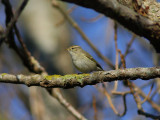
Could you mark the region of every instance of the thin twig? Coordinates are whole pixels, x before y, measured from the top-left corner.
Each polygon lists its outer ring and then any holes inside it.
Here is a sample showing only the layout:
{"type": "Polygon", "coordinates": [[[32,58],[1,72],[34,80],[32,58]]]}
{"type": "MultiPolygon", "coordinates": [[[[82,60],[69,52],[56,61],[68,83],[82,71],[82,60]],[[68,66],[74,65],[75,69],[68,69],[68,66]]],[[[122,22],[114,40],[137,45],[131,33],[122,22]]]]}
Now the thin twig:
{"type": "Polygon", "coordinates": [[[126,68],[126,64],[124,55],[122,54],[121,50],[118,49],[119,55],[120,53],[121,62],[123,66],[123,68],[126,68]]]}
{"type": "Polygon", "coordinates": [[[146,102],[150,95],[154,85],[154,83],[152,83],[152,85],[148,94],[146,97],[146,99],[145,97],[143,101],[141,101],[141,105],[142,104],[145,102],[146,102]]]}
{"type": "MultiPolygon", "coordinates": [[[[131,39],[127,45],[127,47],[124,54],[124,58],[127,58],[125,57],[129,54],[131,46],[133,43],[136,37],[136,36],[137,35],[133,34],[131,39]]],[[[123,65],[122,64],[122,61],[120,61],[119,66],[123,65]]]]}
{"type": "MultiPolygon", "coordinates": [[[[135,91],[135,89],[134,85],[131,81],[127,80],[126,84],[127,82],[126,87],[127,85],[130,89],[131,93],[133,96],[139,110],[142,110],[141,101],[141,99],[137,91],[135,91]]],[[[120,57],[121,55],[121,60],[123,64],[122,64],[124,69],[125,67],[126,69],[126,66],[125,62],[126,64],[125,59],[123,55],[119,49],[120,57]]],[[[125,81],[124,82],[125,84],[125,81]]]]}
{"type": "MultiPolygon", "coordinates": [[[[148,97],[147,102],[149,102],[153,108],[159,112],[160,112],[160,106],[155,103],[149,98],[148,97]]],[[[134,84],[133,85],[134,87],[138,93],[140,95],[144,98],[146,98],[147,97],[143,91],[138,87],[134,84]]]]}
{"type": "Polygon", "coordinates": [[[103,17],[105,15],[100,14],[95,17],[90,19],[82,18],[83,21],[88,22],[94,22],[103,17]]]}
{"type": "Polygon", "coordinates": [[[97,88],[98,90],[99,91],[106,96],[106,97],[111,108],[116,115],[120,115],[119,114],[116,109],[112,102],[111,97],[108,92],[105,88],[105,84],[102,84],[102,88],[98,89],[100,88],[97,88]]]}
{"type": "Polygon", "coordinates": [[[127,110],[126,99],[126,95],[131,94],[131,91],[121,92],[116,91],[112,91],[112,94],[117,95],[121,95],[123,100],[124,108],[124,112],[120,115],[123,116],[126,114],[127,110]]]}
{"type": "MultiPolygon", "coordinates": [[[[54,25],[57,27],[60,25],[62,25],[65,21],[65,19],[63,17],[60,21],[59,19],[59,22],[54,25]]],[[[72,11],[73,13],[73,9],[74,10],[79,6],[74,5],[74,6],[70,8],[67,10],[67,11],[69,15],[72,11]]]]}
{"type": "Polygon", "coordinates": [[[123,101],[124,111],[120,116],[124,116],[126,114],[127,110],[126,99],[126,95],[128,94],[124,94],[122,97],[123,101]]]}
{"type": "Polygon", "coordinates": [[[142,89],[148,86],[156,81],[155,79],[153,80],[148,81],[150,82],[145,83],[138,88],[141,88],[142,89]]]}
{"type": "Polygon", "coordinates": [[[25,44],[24,43],[19,31],[16,25],[14,27],[15,33],[24,51],[25,55],[29,58],[31,57],[31,54],[28,50],[25,44]]]}
{"type": "MultiPolygon", "coordinates": [[[[6,33],[4,32],[9,31],[8,36],[7,34],[6,38],[3,39],[7,41],[6,42],[10,45],[8,46],[15,50],[18,55],[19,55],[20,57],[21,53],[18,49],[18,48],[15,43],[15,41],[14,34],[12,29],[8,30],[7,29],[7,28],[5,29],[7,30],[4,30],[2,34],[0,39],[3,38],[4,35],[5,37],[6,33]]],[[[6,18],[6,28],[8,26],[8,23],[9,25],[13,17],[12,7],[9,1],[10,0],[2,0],[2,4],[3,3],[5,7],[6,18]]],[[[3,43],[3,40],[0,40],[0,43],[3,43]]]]}
{"type": "Polygon", "coordinates": [[[128,87],[130,88],[131,94],[132,94],[137,105],[137,107],[139,110],[143,110],[142,106],[141,105],[141,99],[137,91],[135,91],[133,83],[128,80],[128,87]]]}
{"type": "Polygon", "coordinates": [[[126,105],[126,95],[123,95],[124,111],[122,114],[118,113],[118,112],[115,107],[113,103],[112,102],[111,96],[110,95],[106,89],[106,88],[105,84],[102,84],[102,88],[100,89],[97,88],[99,91],[105,95],[111,108],[117,116],[124,116],[126,113],[127,108],[126,105]]]}
{"type": "Polygon", "coordinates": [[[98,120],[97,111],[96,103],[96,99],[94,95],[92,98],[92,104],[94,111],[94,120],[98,120]]]}
{"type": "Polygon", "coordinates": [[[112,91],[112,94],[117,95],[125,96],[123,95],[127,94],[131,94],[131,91],[122,92],[116,91],[112,91]]]}
{"type": "Polygon", "coordinates": [[[117,37],[117,27],[118,27],[116,22],[114,22],[114,38],[115,44],[116,54],[116,58],[115,67],[117,71],[118,67],[118,60],[119,62],[118,57],[118,50],[117,37]]]}
{"type": "Polygon", "coordinates": [[[160,89],[156,88],[153,93],[150,97],[151,101],[155,95],[156,95],[158,90],[160,89]]]}
{"type": "Polygon", "coordinates": [[[74,10],[79,6],[76,5],[74,5],[69,9],[67,11],[69,14],[73,12],[73,10],[74,10]]]}
{"type": "MultiPolygon", "coordinates": [[[[28,2],[28,0],[24,0],[20,6],[15,13],[9,24],[7,24],[7,29],[5,30],[5,34],[3,34],[0,38],[0,40],[1,42],[7,38],[9,34],[16,22],[21,13],[27,4],[28,2]]],[[[3,1],[4,1],[5,0],[3,0],[3,1]]]]}
{"type": "Polygon", "coordinates": [[[136,36],[137,35],[133,34],[131,39],[127,45],[126,52],[125,50],[124,57],[126,57],[130,51],[131,46],[133,43],[136,37],[136,36]]]}
{"type": "Polygon", "coordinates": [[[159,120],[160,118],[160,116],[156,116],[152,114],[144,112],[145,111],[139,110],[138,109],[138,114],[143,115],[145,116],[156,120],[156,119],[159,120]]]}
{"type": "Polygon", "coordinates": [[[76,109],[74,109],[72,105],[65,100],[60,91],[60,89],[55,89],[57,88],[53,89],[54,93],[53,91],[53,96],[67,109],[71,114],[72,112],[73,117],[74,116],[79,120],[88,120],[80,114],[76,109]]]}
{"type": "MultiPolygon", "coordinates": [[[[15,23],[14,24],[13,21],[14,18],[14,22],[16,22],[20,14],[23,10],[25,6],[26,4],[27,6],[27,2],[24,0],[20,7],[19,7],[15,13],[16,14],[13,14],[12,9],[12,7],[9,1],[10,0],[2,0],[3,4],[5,5],[6,17],[6,27],[7,25],[6,31],[9,31],[8,35],[9,39],[8,37],[8,42],[7,42],[13,50],[17,51],[16,52],[19,56],[23,62],[26,67],[32,72],[40,73],[43,72],[44,74],[44,69],[39,63],[30,53],[23,42],[22,38],[17,27],[15,23]],[[16,35],[23,49],[21,50],[20,51],[16,44],[14,38],[13,31],[12,33],[12,28],[13,27],[14,28],[16,35]],[[9,27],[7,26],[9,25],[13,26],[11,27],[7,28],[9,27]],[[12,18],[13,16],[13,19],[12,18]]],[[[7,35],[5,31],[4,35],[7,35]]]]}
{"type": "MultiPolygon", "coordinates": [[[[115,68],[117,71],[119,69],[118,66],[119,68],[118,64],[119,58],[118,50],[117,37],[117,28],[118,26],[116,22],[114,20],[114,37],[115,45],[116,55],[115,68]]],[[[114,85],[113,91],[117,91],[118,83],[118,81],[116,81],[115,80],[114,85]]]]}

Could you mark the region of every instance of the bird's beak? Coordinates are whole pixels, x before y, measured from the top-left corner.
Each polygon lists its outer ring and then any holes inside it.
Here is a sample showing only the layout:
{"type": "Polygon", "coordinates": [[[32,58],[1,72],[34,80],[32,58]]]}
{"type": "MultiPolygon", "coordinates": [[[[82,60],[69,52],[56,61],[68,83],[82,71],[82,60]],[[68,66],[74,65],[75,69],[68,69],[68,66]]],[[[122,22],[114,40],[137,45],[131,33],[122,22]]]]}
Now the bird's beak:
{"type": "Polygon", "coordinates": [[[65,49],[68,51],[69,51],[70,48],[65,49]]]}
{"type": "Polygon", "coordinates": [[[66,51],[71,51],[72,48],[70,47],[66,49],[68,50],[66,51]]]}

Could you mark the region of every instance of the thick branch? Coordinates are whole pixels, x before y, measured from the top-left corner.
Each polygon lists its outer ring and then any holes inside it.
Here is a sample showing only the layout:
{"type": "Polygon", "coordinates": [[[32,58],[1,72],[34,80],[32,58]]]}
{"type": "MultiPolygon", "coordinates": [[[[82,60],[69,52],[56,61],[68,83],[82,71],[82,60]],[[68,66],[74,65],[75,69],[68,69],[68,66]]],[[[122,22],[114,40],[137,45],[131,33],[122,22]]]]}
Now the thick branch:
{"type": "Polygon", "coordinates": [[[101,13],[117,21],[125,27],[132,31],[138,35],[141,36],[146,37],[155,48],[157,52],[160,52],[160,26],[158,22],[155,22],[150,20],[145,17],[142,16],[131,9],[123,5],[122,5],[115,0],[62,0],[60,1],[64,1],[77,4],[78,5],[96,10],[96,11],[101,13]]]}
{"type": "Polygon", "coordinates": [[[133,68],[117,70],[105,71],[94,72],[90,74],[73,74],[61,76],[62,75],[51,75],[49,76],[45,75],[40,75],[38,74],[26,76],[24,75],[17,75],[5,74],[7,73],[0,74],[0,82],[10,83],[19,84],[24,84],[28,86],[39,86],[49,88],[72,88],[78,86],[83,87],[87,85],[94,85],[98,83],[105,82],[110,82],[118,80],[128,80],[126,79],[134,80],[138,79],[138,78],[146,80],[154,78],[160,77],[160,67],[153,67],[151,68],[133,68]]]}

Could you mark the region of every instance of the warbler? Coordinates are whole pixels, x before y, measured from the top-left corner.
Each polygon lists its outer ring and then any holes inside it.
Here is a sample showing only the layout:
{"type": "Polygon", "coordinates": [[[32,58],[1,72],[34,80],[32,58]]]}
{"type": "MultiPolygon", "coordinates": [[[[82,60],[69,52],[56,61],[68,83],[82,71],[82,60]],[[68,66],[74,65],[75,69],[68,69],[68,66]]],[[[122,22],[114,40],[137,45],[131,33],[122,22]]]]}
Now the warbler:
{"type": "Polygon", "coordinates": [[[102,67],[99,65],[93,57],[79,46],[75,45],[76,46],[72,46],[67,49],[70,54],[74,65],[80,72],[85,73],[89,73],[95,71],[103,71],[102,67]]]}

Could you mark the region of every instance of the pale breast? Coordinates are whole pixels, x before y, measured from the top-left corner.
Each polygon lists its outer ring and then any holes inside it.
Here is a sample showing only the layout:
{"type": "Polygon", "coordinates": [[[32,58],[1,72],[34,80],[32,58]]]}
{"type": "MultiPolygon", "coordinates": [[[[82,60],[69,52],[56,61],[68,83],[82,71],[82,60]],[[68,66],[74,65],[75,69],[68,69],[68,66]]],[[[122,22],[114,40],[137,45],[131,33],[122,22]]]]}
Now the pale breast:
{"type": "Polygon", "coordinates": [[[73,60],[73,62],[76,68],[81,72],[86,73],[94,71],[98,70],[97,69],[96,63],[92,61],[86,57],[82,57],[84,58],[82,59],[73,60]]]}

